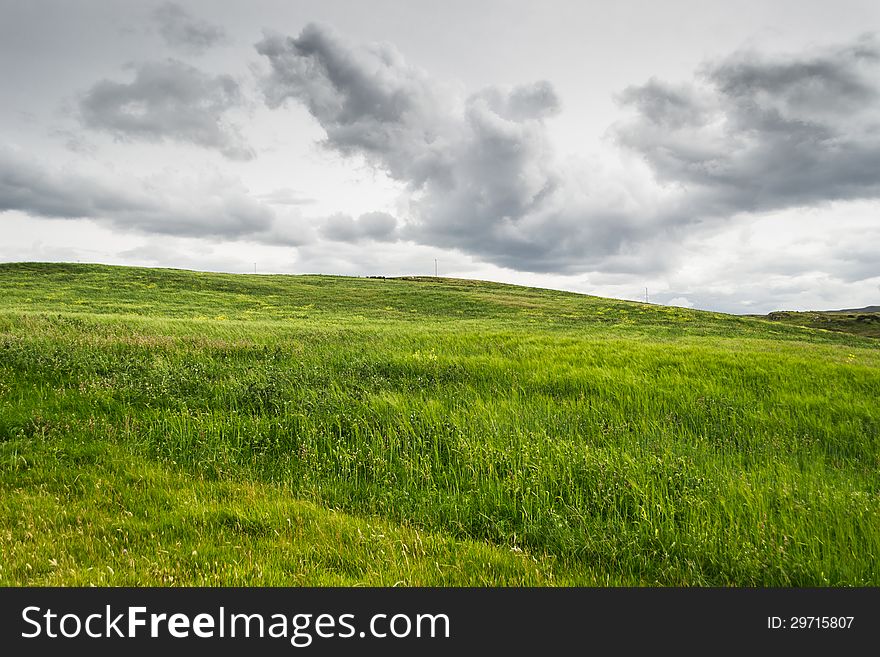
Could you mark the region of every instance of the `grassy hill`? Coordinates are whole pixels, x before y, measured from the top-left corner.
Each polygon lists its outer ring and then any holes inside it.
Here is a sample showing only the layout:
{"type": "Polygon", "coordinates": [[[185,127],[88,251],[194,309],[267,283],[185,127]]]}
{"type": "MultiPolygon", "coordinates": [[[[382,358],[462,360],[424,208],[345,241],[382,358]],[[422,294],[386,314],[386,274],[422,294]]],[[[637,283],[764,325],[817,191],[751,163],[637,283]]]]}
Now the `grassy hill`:
{"type": "Polygon", "coordinates": [[[371,279],[319,276],[255,276],[65,264],[0,264],[0,584],[147,584],[666,585],[880,585],[880,346],[873,339],[762,320],[483,282],[431,278],[371,279]]]}
{"type": "Polygon", "coordinates": [[[829,312],[846,313],[880,313],[880,306],[873,305],[871,306],[866,306],[861,308],[853,309],[845,309],[829,312]]]}
{"type": "Polygon", "coordinates": [[[876,307],[869,307],[859,310],[825,311],[821,312],[815,311],[798,312],[792,311],[774,311],[765,317],[769,320],[794,325],[853,334],[869,337],[880,338],[880,309],[875,310],[876,307]]]}

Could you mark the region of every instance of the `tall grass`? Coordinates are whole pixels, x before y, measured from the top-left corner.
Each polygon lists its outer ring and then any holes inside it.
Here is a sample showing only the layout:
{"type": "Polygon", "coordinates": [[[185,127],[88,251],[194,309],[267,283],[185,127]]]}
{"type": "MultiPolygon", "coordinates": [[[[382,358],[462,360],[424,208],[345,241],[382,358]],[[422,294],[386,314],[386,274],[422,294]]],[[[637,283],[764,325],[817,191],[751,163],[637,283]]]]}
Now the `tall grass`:
{"type": "Polygon", "coordinates": [[[735,585],[788,586],[880,584],[880,352],[877,341],[730,316],[470,281],[237,276],[90,266],[24,264],[0,266],[3,296],[0,300],[0,544],[9,558],[0,575],[4,583],[334,583],[735,585]],[[171,537],[181,546],[180,559],[149,560],[171,537]],[[311,529],[293,532],[287,508],[308,516],[311,529]],[[130,538],[123,561],[110,538],[117,529],[130,538]],[[354,537],[376,534],[375,544],[354,537]]]}

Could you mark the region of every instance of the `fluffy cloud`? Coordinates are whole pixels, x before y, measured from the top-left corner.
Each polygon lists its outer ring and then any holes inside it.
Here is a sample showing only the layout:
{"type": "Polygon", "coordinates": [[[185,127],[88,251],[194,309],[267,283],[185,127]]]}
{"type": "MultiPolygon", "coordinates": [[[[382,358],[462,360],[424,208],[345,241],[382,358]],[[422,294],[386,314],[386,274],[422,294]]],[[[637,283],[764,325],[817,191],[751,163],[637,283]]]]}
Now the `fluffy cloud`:
{"type": "MultiPolygon", "coordinates": [[[[404,221],[396,234],[423,244],[460,250],[495,265],[524,271],[568,273],[591,271],[648,273],[674,268],[683,236],[714,231],[736,215],[880,195],[880,115],[877,111],[879,50],[872,38],[808,56],[773,58],[745,53],[703,67],[694,82],[671,84],[655,80],[624,90],[619,100],[633,115],[613,127],[618,144],[642,157],[657,184],[647,192],[630,181],[609,181],[608,171],[591,176],[562,165],[552,149],[545,122],[559,111],[560,103],[550,82],[541,81],[518,86],[490,87],[467,96],[434,80],[387,44],[353,45],[326,27],[311,24],[296,37],[269,34],[255,46],[271,65],[262,85],[268,107],[278,108],[288,101],[303,104],[326,132],[325,147],[346,156],[360,156],[406,188],[404,221]]],[[[357,233],[350,218],[325,226],[324,232],[353,238],[357,233]]]]}
{"type": "Polygon", "coordinates": [[[278,228],[275,215],[267,206],[254,200],[236,180],[215,176],[183,181],[170,176],[141,179],[116,177],[104,179],[68,170],[50,168],[32,161],[19,151],[0,146],[0,212],[16,210],[35,216],[51,218],[87,218],[124,230],[155,234],[232,239],[276,240],[278,228]]]}
{"type": "MultiPolygon", "coordinates": [[[[535,271],[571,271],[624,259],[651,262],[635,257],[642,245],[628,243],[645,220],[631,216],[619,203],[584,195],[585,184],[571,184],[573,175],[557,166],[544,121],[559,112],[560,102],[550,82],[542,81],[516,86],[493,86],[467,96],[430,78],[422,69],[409,65],[390,44],[351,45],[328,28],[311,23],[295,38],[269,34],[255,46],[268,60],[272,69],[262,82],[266,101],[273,109],[291,101],[304,104],[326,132],[324,146],[346,156],[358,155],[407,187],[408,221],[399,230],[400,237],[435,246],[459,249],[498,265],[535,271]]],[[[337,234],[347,232],[342,225],[330,228],[337,234]]]]}
{"type": "Polygon", "coordinates": [[[168,45],[192,54],[199,54],[214,46],[228,42],[229,38],[223,28],[203,20],[196,19],[176,3],[167,2],[154,9],[153,18],[157,24],[160,34],[168,45]]]}
{"type": "Polygon", "coordinates": [[[320,232],[322,236],[330,240],[348,242],[356,242],[368,239],[379,241],[392,241],[396,239],[395,231],[397,222],[393,216],[382,212],[364,213],[356,219],[349,216],[340,214],[329,217],[325,220],[320,232]]]}
{"type": "Polygon", "coordinates": [[[615,126],[619,143],[644,157],[660,182],[684,189],[692,214],[726,216],[733,214],[804,206],[827,201],[880,197],[880,114],[877,102],[880,97],[880,47],[874,39],[865,37],[850,45],[806,55],[770,58],[756,53],[742,53],[704,67],[692,83],[675,85],[653,80],[641,86],[627,88],[620,96],[621,103],[634,111],[634,117],[615,126]]]}
{"type": "Polygon", "coordinates": [[[211,76],[187,64],[173,59],[163,61],[143,63],[134,66],[135,76],[131,82],[123,83],[106,80],[99,81],[81,99],[79,106],[82,122],[87,127],[108,132],[118,138],[149,141],[175,140],[217,150],[230,159],[245,160],[254,157],[252,149],[247,145],[238,130],[226,117],[228,110],[239,107],[244,103],[238,83],[229,75],[211,76]]]}
{"type": "Polygon", "coordinates": [[[295,39],[274,35],[266,36],[255,48],[270,60],[272,70],[263,83],[266,103],[275,109],[291,98],[305,105],[327,133],[326,146],[346,155],[362,154],[400,180],[413,181],[414,185],[436,174],[436,169],[451,167],[447,154],[455,137],[455,97],[420,70],[406,64],[399,52],[389,44],[374,44],[355,50],[327,28],[311,24],[295,39]]]}

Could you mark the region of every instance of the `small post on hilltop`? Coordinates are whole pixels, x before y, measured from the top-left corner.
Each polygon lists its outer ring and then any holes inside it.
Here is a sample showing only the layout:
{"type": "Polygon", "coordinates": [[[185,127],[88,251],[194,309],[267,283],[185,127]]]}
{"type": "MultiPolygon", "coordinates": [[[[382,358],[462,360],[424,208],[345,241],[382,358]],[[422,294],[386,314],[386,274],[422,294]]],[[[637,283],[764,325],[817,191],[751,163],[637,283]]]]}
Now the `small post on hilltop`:
{"type": "Polygon", "coordinates": [[[258,273],[257,272],[257,264],[255,261],[254,266],[254,274],[258,273]]]}
{"type": "Polygon", "coordinates": [[[438,261],[435,257],[434,261],[435,267],[435,278],[438,277],[438,261]]]}
{"type": "Polygon", "coordinates": [[[645,303],[648,303],[648,289],[646,286],[645,291],[645,303]]]}

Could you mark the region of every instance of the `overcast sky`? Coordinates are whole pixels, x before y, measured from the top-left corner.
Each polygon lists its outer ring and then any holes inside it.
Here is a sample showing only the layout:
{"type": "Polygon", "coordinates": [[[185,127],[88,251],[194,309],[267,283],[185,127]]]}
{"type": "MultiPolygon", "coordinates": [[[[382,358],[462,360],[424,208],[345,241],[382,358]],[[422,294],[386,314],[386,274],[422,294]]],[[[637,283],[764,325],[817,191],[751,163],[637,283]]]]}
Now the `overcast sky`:
{"type": "Polygon", "coordinates": [[[619,0],[613,3],[573,1],[200,1],[160,2],[0,0],[0,261],[82,261],[223,271],[384,275],[432,274],[436,258],[441,275],[496,280],[624,298],[657,302],[737,313],[856,307],[880,302],[880,4],[873,0],[743,2],[619,0]]]}

